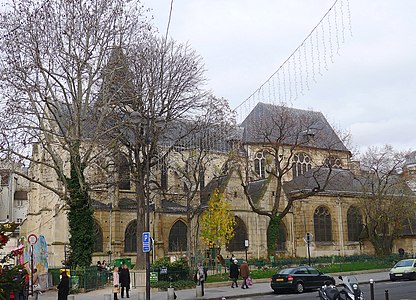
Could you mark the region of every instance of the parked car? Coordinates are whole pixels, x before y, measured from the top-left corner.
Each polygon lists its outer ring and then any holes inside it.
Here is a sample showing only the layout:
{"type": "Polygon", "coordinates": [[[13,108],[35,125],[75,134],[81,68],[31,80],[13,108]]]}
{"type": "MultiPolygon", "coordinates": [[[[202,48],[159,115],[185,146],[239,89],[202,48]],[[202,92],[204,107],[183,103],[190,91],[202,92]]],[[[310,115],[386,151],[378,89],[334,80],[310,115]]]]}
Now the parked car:
{"type": "Polygon", "coordinates": [[[282,269],[272,276],[271,281],[271,287],[276,294],[280,290],[292,290],[298,293],[302,293],[306,290],[315,289],[319,288],[326,284],[335,284],[335,280],[331,275],[324,274],[317,269],[313,267],[307,266],[301,266],[297,267],[294,267],[282,269]]]}
{"type": "Polygon", "coordinates": [[[405,259],[396,263],[389,273],[390,279],[392,281],[400,280],[401,279],[405,279],[416,280],[416,259],[405,259]]]}

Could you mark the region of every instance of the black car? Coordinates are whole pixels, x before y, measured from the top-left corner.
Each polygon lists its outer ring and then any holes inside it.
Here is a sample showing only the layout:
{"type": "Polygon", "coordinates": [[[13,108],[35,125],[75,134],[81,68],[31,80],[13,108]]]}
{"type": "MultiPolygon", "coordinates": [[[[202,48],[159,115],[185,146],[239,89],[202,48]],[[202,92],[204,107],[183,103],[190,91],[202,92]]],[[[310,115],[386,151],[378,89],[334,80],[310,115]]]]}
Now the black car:
{"type": "Polygon", "coordinates": [[[315,268],[308,266],[301,266],[297,267],[294,267],[283,269],[278,272],[272,276],[271,281],[271,287],[276,294],[280,290],[292,290],[296,292],[301,293],[308,289],[316,289],[322,286],[327,283],[335,284],[335,280],[332,276],[324,274],[315,268]]]}

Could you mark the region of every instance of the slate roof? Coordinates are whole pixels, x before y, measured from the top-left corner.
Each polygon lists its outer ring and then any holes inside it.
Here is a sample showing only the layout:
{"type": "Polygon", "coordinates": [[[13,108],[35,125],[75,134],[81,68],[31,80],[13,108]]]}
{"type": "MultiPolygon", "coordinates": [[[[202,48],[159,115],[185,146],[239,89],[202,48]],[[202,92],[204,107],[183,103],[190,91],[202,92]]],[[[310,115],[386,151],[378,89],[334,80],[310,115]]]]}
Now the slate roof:
{"type": "Polygon", "coordinates": [[[218,188],[218,189],[223,190],[228,182],[229,178],[229,175],[222,175],[224,176],[217,177],[210,181],[201,192],[201,197],[200,195],[201,201],[201,206],[207,205],[208,201],[210,200],[210,196],[214,190],[218,188]]]}
{"type": "Polygon", "coordinates": [[[170,213],[186,213],[187,210],[186,207],[175,202],[167,200],[168,199],[163,199],[161,202],[161,207],[163,212],[170,213]]]}
{"type": "Polygon", "coordinates": [[[343,151],[349,151],[339,138],[322,113],[309,110],[304,110],[269,104],[259,102],[241,124],[240,126],[245,129],[244,133],[243,142],[248,143],[268,143],[264,136],[262,136],[259,127],[268,128],[268,136],[270,140],[275,141],[279,139],[282,144],[293,145],[304,145],[310,147],[324,149],[329,149],[343,151]],[[277,125],[281,125],[286,130],[284,134],[280,133],[277,125]]]}
{"type": "Polygon", "coordinates": [[[249,181],[248,188],[248,192],[250,195],[253,202],[258,202],[262,193],[262,191],[264,187],[267,183],[267,179],[260,179],[262,180],[258,180],[250,182],[249,181]]]}
{"type": "MultiPolygon", "coordinates": [[[[355,175],[351,170],[343,169],[314,168],[304,174],[296,177],[292,180],[284,183],[283,187],[285,192],[288,194],[293,194],[304,191],[311,191],[312,189],[317,187],[318,182],[321,188],[322,188],[329,174],[328,182],[323,192],[324,193],[343,195],[361,195],[367,191],[371,191],[377,181],[371,181],[368,176],[360,175],[355,175]]],[[[404,192],[410,194],[412,193],[410,188],[400,189],[393,184],[399,180],[399,175],[390,177],[392,187],[389,191],[393,194],[396,193],[401,195],[404,192]]]]}
{"type": "Polygon", "coordinates": [[[414,165],[416,165],[416,151],[414,151],[410,153],[406,156],[406,162],[405,162],[407,166],[414,165]]]}

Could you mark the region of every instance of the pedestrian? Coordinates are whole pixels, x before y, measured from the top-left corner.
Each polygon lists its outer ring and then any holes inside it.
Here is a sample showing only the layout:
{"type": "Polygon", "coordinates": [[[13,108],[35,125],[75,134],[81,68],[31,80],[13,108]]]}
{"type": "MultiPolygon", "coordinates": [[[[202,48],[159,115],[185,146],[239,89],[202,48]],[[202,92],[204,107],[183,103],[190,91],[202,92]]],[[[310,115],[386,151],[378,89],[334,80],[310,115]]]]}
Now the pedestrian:
{"type": "Polygon", "coordinates": [[[231,254],[230,262],[230,266],[236,258],[235,258],[234,254],[231,254]]]}
{"type": "Polygon", "coordinates": [[[239,287],[238,286],[237,282],[239,274],[238,261],[235,259],[230,266],[230,277],[232,281],[232,284],[231,286],[233,289],[235,284],[235,287],[239,287]]]}
{"type": "Polygon", "coordinates": [[[97,261],[97,270],[100,271],[102,270],[102,265],[100,261],[97,261]]]}
{"type": "Polygon", "coordinates": [[[33,296],[35,300],[38,300],[39,294],[41,290],[40,283],[39,284],[39,279],[38,270],[35,268],[33,271],[33,283],[32,281],[33,289],[33,296]]]}
{"type": "Polygon", "coordinates": [[[196,275],[195,273],[196,281],[198,286],[201,286],[202,296],[204,296],[204,290],[205,272],[204,268],[199,262],[197,265],[196,275]]]}
{"type": "Polygon", "coordinates": [[[126,264],[124,264],[119,274],[120,276],[121,295],[121,298],[124,298],[124,289],[126,289],[126,297],[129,298],[130,280],[130,273],[128,268],[126,264]]]}
{"type": "Polygon", "coordinates": [[[103,270],[107,270],[107,266],[108,268],[106,260],[103,260],[102,265],[101,266],[103,270]]]}
{"type": "Polygon", "coordinates": [[[66,271],[62,271],[64,272],[61,272],[61,279],[59,284],[58,285],[58,300],[67,300],[68,294],[69,294],[70,286],[69,278],[67,275],[66,271]]]}
{"type": "Polygon", "coordinates": [[[243,262],[240,267],[240,274],[243,279],[243,282],[241,288],[244,289],[249,288],[247,282],[247,278],[249,277],[250,273],[249,267],[247,263],[247,261],[243,261],[243,262]]]}
{"type": "Polygon", "coordinates": [[[118,294],[120,287],[119,272],[118,267],[114,267],[113,274],[113,288],[114,300],[118,300],[118,294]]]}

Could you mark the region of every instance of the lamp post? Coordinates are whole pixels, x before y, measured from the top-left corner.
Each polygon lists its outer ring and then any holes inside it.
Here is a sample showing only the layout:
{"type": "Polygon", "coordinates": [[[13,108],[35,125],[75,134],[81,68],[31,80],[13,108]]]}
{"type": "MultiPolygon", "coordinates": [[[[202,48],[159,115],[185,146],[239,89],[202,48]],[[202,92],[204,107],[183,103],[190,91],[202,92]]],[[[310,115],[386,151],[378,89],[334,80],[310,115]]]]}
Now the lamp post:
{"type": "Polygon", "coordinates": [[[248,261],[248,257],[247,253],[249,245],[249,240],[246,239],[245,242],[245,253],[246,261],[248,261]]]}

